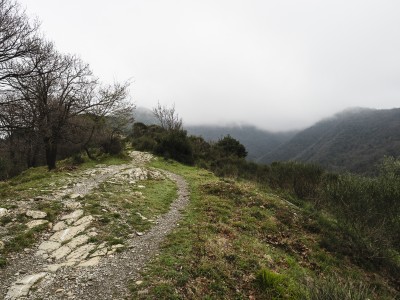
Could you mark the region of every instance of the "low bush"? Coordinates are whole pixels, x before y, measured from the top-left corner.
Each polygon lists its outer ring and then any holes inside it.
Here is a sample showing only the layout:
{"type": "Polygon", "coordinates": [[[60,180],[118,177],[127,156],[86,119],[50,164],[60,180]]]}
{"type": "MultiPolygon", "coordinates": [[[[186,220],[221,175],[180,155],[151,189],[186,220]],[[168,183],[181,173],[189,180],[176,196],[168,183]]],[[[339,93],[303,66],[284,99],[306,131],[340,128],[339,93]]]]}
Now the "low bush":
{"type": "Polygon", "coordinates": [[[194,163],[193,154],[192,148],[186,133],[185,131],[168,131],[161,139],[159,143],[155,146],[154,153],[160,155],[168,159],[172,159],[189,165],[194,163]]]}
{"type": "Polygon", "coordinates": [[[123,149],[123,145],[121,139],[117,137],[114,137],[106,141],[102,144],[102,149],[103,147],[104,152],[112,155],[116,155],[122,153],[123,149]]]}
{"type": "Polygon", "coordinates": [[[154,152],[157,145],[157,143],[153,138],[146,136],[142,136],[138,138],[133,140],[132,145],[136,150],[141,151],[154,152]]]}

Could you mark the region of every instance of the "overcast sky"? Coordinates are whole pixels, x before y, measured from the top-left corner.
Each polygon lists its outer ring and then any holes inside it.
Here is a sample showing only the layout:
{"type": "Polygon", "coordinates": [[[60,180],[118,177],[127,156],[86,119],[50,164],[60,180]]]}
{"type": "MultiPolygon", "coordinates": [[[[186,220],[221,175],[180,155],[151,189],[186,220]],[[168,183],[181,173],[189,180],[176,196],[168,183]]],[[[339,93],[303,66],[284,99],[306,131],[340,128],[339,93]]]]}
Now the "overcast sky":
{"type": "Polygon", "coordinates": [[[97,76],[104,82],[123,81],[132,78],[131,95],[136,105],[153,108],[158,102],[169,105],[173,103],[186,124],[250,123],[265,129],[284,130],[305,127],[344,108],[356,106],[378,108],[400,107],[400,1],[396,0],[259,0],[196,0],[70,0],[66,1],[44,0],[19,0],[29,15],[38,17],[42,24],[42,30],[48,39],[53,40],[60,51],[77,54],[90,65],[97,76]]]}

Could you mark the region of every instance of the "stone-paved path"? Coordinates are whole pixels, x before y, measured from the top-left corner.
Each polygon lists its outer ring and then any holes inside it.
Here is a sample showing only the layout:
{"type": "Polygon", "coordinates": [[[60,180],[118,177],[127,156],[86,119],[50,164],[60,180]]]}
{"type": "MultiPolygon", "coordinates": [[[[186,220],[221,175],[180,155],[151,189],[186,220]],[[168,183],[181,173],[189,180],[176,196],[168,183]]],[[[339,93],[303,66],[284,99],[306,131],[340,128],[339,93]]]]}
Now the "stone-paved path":
{"type": "Polygon", "coordinates": [[[53,234],[42,241],[36,249],[34,254],[21,254],[13,262],[0,276],[0,296],[5,294],[5,299],[123,299],[129,296],[128,285],[128,280],[135,280],[139,276],[138,272],[156,252],[161,242],[170,231],[176,226],[180,216],[180,212],[188,202],[188,190],[186,182],[180,177],[174,174],[163,172],[171,179],[177,183],[179,197],[173,203],[169,212],[159,217],[154,227],[144,235],[131,239],[126,243],[128,249],[116,254],[117,249],[123,245],[115,245],[110,248],[103,244],[90,243],[90,238],[96,235],[94,228],[89,228],[95,217],[88,215],[83,215],[79,202],[75,202],[73,198],[81,197],[89,193],[101,183],[108,179],[126,179],[133,183],[137,180],[143,180],[150,176],[162,176],[157,170],[144,170],[136,166],[142,166],[151,159],[151,155],[139,152],[132,152],[133,163],[134,167],[120,166],[105,167],[100,170],[87,170],[88,179],[82,181],[75,187],[59,192],[60,197],[70,196],[64,204],[75,210],[71,213],[63,215],[53,227],[53,234]]]}

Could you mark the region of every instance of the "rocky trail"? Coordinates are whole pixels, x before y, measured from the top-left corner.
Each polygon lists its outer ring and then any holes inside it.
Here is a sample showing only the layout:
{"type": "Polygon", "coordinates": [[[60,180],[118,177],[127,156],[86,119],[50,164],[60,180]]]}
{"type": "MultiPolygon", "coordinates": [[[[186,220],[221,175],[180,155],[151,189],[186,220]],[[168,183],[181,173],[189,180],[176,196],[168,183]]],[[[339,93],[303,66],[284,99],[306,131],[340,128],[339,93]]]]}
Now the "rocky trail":
{"type": "MultiPolygon", "coordinates": [[[[188,190],[187,183],[180,176],[163,171],[148,168],[144,165],[153,158],[150,154],[131,151],[132,162],[128,164],[108,166],[99,165],[92,169],[86,170],[75,176],[71,183],[55,191],[50,195],[37,197],[36,201],[49,200],[61,202],[65,211],[58,216],[54,226],[45,219],[46,213],[34,210],[29,210],[25,213],[33,220],[26,224],[30,229],[47,223],[49,229],[34,246],[13,256],[6,268],[0,270],[0,298],[10,299],[125,299],[129,298],[128,282],[135,281],[138,285],[141,284],[139,271],[143,268],[148,260],[156,254],[160,244],[168,233],[178,224],[182,211],[188,202],[188,190]],[[136,232],[131,234],[129,239],[122,244],[116,244],[110,245],[105,242],[98,242],[96,238],[97,234],[96,227],[92,226],[98,216],[85,213],[80,200],[91,193],[95,192],[99,185],[105,182],[111,182],[117,184],[124,182],[134,185],[149,178],[168,178],[176,183],[179,197],[170,205],[170,210],[153,221],[153,226],[146,232],[136,232]]],[[[137,213],[141,218],[146,219],[142,214],[137,213]]]]}

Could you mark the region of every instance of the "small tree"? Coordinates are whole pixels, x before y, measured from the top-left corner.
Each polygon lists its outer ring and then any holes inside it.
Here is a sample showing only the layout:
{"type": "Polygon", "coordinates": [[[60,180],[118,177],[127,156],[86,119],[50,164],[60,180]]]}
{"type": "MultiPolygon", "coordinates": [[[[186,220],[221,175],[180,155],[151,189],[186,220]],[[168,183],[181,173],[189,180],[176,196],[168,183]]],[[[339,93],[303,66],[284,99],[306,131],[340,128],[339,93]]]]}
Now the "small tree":
{"type": "Polygon", "coordinates": [[[159,103],[158,104],[153,110],[153,113],[159,122],[161,127],[166,130],[171,131],[177,131],[182,130],[183,126],[182,127],[183,123],[182,120],[178,115],[175,110],[175,105],[174,105],[170,108],[163,106],[159,103]]]}
{"type": "Polygon", "coordinates": [[[228,135],[216,142],[215,147],[216,149],[221,151],[223,154],[228,156],[233,155],[238,157],[239,158],[244,158],[247,156],[247,152],[244,146],[237,140],[233,138],[229,135],[228,135]]]}

